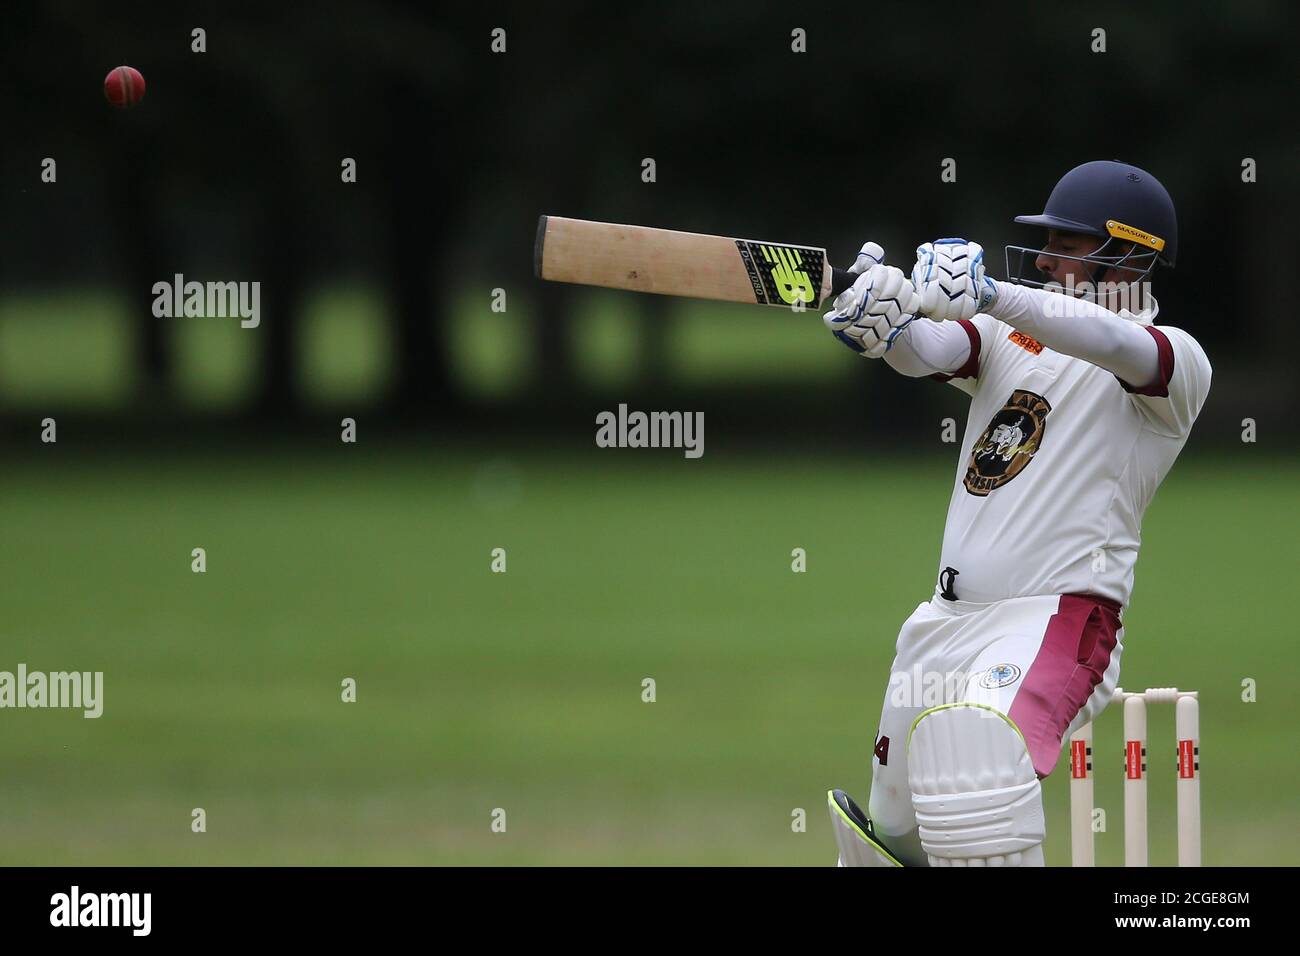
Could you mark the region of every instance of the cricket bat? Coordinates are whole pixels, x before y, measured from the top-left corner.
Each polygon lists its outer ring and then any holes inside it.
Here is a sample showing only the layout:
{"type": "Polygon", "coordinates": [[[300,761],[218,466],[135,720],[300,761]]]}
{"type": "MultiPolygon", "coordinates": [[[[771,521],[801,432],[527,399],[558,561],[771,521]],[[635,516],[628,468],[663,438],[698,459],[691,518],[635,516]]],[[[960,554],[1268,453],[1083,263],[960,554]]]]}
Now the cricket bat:
{"type": "Polygon", "coordinates": [[[589,221],[542,215],[539,220],[534,255],[535,276],[546,280],[650,293],[791,308],[811,307],[833,298],[853,284],[857,276],[829,265],[826,250],[821,248],[681,232],[640,226],[589,221]]]}

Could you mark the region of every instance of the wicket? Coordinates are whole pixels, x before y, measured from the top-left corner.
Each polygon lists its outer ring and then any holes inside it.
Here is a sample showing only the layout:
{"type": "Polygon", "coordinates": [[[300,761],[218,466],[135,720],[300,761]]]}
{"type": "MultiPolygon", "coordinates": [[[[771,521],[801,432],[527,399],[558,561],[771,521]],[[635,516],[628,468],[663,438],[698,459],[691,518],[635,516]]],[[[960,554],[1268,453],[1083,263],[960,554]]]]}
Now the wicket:
{"type": "MultiPolygon", "coordinates": [[[[1125,867],[1148,866],[1146,710],[1147,703],[1175,703],[1176,739],[1178,866],[1185,867],[1201,866],[1199,770],[1199,705],[1197,691],[1181,691],[1175,688],[1151,688],[1141,692],[1126,692],[1117,687],[1110,704],[1122,703],[1125,745],[1124,816],[1125,867]]],[[[1070,771],[1071,849],[1073,866],[1094,866],[1092,735],[1091,721],[1070,736],[1070,771]]]]}

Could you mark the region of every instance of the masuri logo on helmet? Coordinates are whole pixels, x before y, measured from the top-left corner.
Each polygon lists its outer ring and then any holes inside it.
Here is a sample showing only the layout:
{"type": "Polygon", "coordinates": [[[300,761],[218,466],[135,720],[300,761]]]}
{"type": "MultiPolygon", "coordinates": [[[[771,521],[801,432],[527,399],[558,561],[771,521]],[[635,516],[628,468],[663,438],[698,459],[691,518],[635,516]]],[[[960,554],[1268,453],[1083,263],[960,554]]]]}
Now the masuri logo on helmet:
{"type": "Polygon", "coordinates": [[[1150,234],[1131,226],[1109,219],[1106,224],[1107,233],[1114,237],[1133,241],[1150,247],[1158,251],[1163,251],[1165,244],[1164,239],[1150,234]]]}

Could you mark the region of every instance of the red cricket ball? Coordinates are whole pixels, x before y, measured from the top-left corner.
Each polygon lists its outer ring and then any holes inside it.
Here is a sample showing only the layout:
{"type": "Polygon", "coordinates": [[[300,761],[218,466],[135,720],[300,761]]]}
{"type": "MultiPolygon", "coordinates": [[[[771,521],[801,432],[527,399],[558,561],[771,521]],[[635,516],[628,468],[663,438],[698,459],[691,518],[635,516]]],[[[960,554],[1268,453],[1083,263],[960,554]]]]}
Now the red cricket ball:
{"type": "Polygon", "coordinates": [[[145,94],[145,80],[139,71],[129,66],[124,65],[115,68],[108,73],[104,81],[104,94],[109,103],[118,108],[128,108],[139,102],[145,94]]]}

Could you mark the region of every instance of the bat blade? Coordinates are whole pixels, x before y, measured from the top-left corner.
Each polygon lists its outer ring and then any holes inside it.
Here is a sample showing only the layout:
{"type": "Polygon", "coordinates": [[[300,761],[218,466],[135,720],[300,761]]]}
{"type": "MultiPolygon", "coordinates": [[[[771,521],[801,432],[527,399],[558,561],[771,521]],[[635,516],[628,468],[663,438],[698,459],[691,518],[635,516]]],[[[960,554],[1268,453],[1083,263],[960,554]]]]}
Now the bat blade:
{"type": "Polygon", "coordinates": [[[541,279],[649,293],[783,307],[814,306],[849,286],[856,277],[829,266],[825,249],[820,248],[682,232],[632,225],[588,221],[543,215],[539,221],[534,256],[534,272],[541,279]]]}

